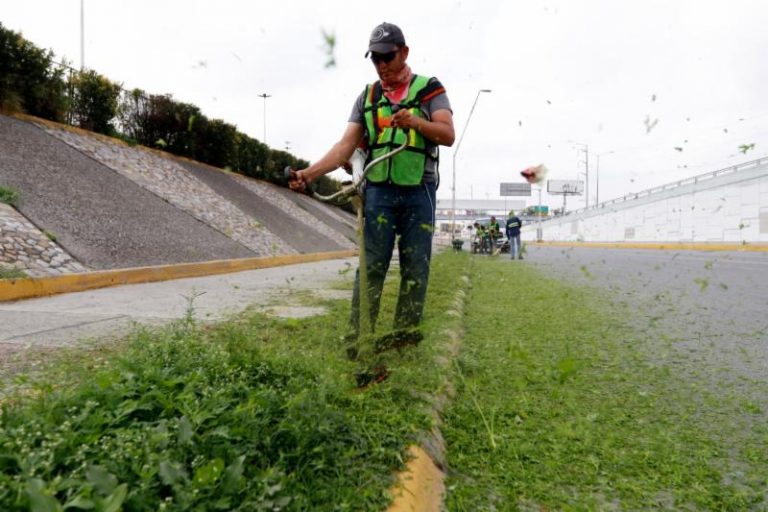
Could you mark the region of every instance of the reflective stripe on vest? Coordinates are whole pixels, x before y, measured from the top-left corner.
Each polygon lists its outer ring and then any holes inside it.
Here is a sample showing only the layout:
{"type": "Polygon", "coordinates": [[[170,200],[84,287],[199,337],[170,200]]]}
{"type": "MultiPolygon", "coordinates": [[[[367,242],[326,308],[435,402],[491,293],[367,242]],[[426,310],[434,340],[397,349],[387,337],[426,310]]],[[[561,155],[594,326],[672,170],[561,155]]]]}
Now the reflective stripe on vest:
{"type": "MultiPolygon", "coordinates": [[[[389,180],[398,185],[420,185],[426,164],[426,139],[414,129],[406,131],[401,128],[392,129],[391,118],[393,114],[393,107],[389,100],[381,91],[381,85],[377,82],[366,87],[364,115],[368,135],[369,157],[370,161],[401,146],[407,137],[408,143],[405,150],[373,167],[366,176],[371,182],[383,182],[389,180]]],[[[420,107],[422,102],[419,94],[427,85],[430,79],[424,76],[414,75],[409,88],[408,95],[400,105],[400,109],[407,109],[416,117],[426,118],[420,107]]]]}

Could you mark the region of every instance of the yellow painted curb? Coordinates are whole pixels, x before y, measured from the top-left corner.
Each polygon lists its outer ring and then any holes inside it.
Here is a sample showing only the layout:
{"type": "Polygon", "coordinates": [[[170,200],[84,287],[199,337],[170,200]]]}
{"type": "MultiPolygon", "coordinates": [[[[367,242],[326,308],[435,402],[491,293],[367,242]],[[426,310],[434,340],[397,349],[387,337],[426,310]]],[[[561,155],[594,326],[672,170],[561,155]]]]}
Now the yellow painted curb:
{"type": "Polygon", "coordinates": [[[405,471],[398,475],[398,483],[389,491],[394,496],[394,500],[386,512],[440,512],[442,501],[445,490],[442,471],[436,466],[429,455],[420,447],[414,445],[409,448],[409,453],[412,458],[408,463],[405,471]]]}
{"type": "Polygon", "coordinates": [[[226,260],[217,260],[204,262],[109,270],[49,277],[0,280],[0,302],[88,290],[119,285],[162,281],[174,279],[212,275],[303,263],[352,257],[358,253],[353,250],[320,253],[300,254],[263,258],[250,258],[226,260]]]}
{"type": "Polygon", "coordinates": [[[661,242],[657,243],[649,242],[642,243],[638,242],[556,242],[525,242],[534,246],[551,246],[574,247],[601,248],[643,249],[674,250],[711,251],[734,251],[757,252],[768,252],[768,244],[764,244],[708,243],[679,243],[661,242]]]}

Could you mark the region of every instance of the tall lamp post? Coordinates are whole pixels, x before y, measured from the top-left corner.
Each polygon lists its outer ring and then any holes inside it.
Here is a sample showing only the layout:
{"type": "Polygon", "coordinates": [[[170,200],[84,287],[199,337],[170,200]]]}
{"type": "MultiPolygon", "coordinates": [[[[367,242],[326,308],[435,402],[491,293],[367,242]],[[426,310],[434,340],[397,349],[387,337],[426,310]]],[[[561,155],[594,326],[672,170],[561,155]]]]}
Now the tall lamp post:
{"type": "Polygon", "coordinates": [[[267,143],[266,138],[266,99],[272,96],[266,93],[263,93],[256,96],[263,98],[263,142],[266,146],[267,143]]]}
{"type": "Polygon", "coordinates": [[[84,27],[84,0],[81,0],[80,5],[80,29],[81,63],[81,71],[83,71],[85,66],[84,59],[85,48],[84,37],[85,28],[84,27]]]}
{"type": "Polygon", "coordinates": [[[454,150],[453,157],[452,182],[452,198],[451,219],[452,217],[451,226],[451,241],[453,241],[455,237],[455,226],[456,204],[456,156],[461,144],[472,116],[472,115],[481,93],[490,93],[491,89],[479,89],[471,108],[463,130],[458,142],[454,150]]]}
{"type": "Polygon", "coordinates": [[[576,142],[570,140],[568,141],[583,148],[579,150],[584,152],[585,156],[585,161],[584,159],[585,167],[585,209],[589,209],[589,157],[589,148],[588,144],[576,142]]]}
{"type": "Polygon", "coordinates": [[[599,175],[600,157],[603,155],[612,154],[616,152],[612,150],[610,151],[596,154],[596,195],[595,206],[599,205],[599,175]]]}

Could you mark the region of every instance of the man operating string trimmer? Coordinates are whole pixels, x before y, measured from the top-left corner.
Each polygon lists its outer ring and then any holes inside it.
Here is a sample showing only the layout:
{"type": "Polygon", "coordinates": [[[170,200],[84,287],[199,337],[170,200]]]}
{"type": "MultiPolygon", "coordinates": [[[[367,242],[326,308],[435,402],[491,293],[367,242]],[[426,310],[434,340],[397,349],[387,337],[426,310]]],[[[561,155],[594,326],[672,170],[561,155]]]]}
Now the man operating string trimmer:
{"type": "MultiPolygon", "coordinates": [[[[372,167],[366,176],[363,194],[364,204],[364,263],[367,281],[370,322],[363,322],[373,331],[377,319],[384,280],[389,267],[397,235],[401,277],[393,331],[387,338],[395,345],[416,344],[422,338],[418,327],[422,319],[428,281],[438,176],[438,145],[451,146],[455,138],[451,107],[444,88],[437,79],[413,74],[406,63],[409,53],[402,30],[393,24],[383,22],[372,31],[366,56],[371,58],[380,80],[366,87],[356,100],[345,131],[341,138],[321,159],[304,169],[291,173],[289,184],[292,189],[302,191],[317,178],[344,165],[358,146],[363,145],[368,149],[368,162],[397,148],[407,141],[406,149],[372,167]]],[[[357,270],[350,319],[350,333],[345,336],[348,356],[356,358],[358,337],[371,334],[361,331],[360,306],[360,269],[357,270]]]]}

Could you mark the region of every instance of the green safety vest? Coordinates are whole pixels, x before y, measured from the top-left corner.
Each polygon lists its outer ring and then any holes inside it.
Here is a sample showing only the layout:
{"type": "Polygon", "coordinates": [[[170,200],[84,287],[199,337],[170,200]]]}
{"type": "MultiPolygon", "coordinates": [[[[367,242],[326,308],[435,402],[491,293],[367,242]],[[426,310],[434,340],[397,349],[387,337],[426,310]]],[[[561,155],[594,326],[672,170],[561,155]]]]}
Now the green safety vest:
{"type": "MultiPolygon", "coordinates": [[[[428,144],[425,138],[413,128],[407,131],[401,128],[394,129],[389,125],[393,112],[393,105],[383,93],[381,85],[378,81],[366,87],[365,96],[364,114],[369,152],[368,162],[401,146],[407,137],[408,143],[405,150],[373,167],[367,174],[367,180],[378,183],[388,181],[398,185],[417,185],[421,183],[428,155],[428,144]]],[[[414,75],[407,96],[400,105],[400,109],[408,109],[415,117],[428,118],[421,109],[421,105],[433,97],[445,92],[443,86],[437,81],[421,75],[414,75]]]]}

